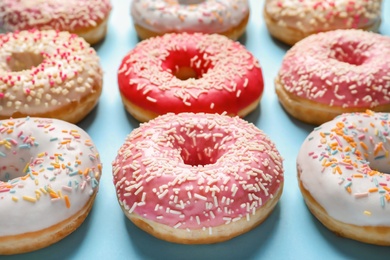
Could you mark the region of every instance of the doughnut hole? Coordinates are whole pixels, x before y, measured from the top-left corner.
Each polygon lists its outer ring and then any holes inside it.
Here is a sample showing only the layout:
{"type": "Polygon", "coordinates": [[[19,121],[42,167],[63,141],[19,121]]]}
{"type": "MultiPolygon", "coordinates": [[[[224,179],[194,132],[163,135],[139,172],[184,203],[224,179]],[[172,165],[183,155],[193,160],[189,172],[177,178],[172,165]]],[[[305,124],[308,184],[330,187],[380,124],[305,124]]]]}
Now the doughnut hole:
{"type": "Polygon", "coordinates": [[[7,182],[9,181],[25,175],[27,174],[23,172],[25,166],[21,166],[21,163],[13,164],[7,161],[5,157],[3,160],[0,160],[0,182],[7,182]]]}
{"type": "Polygon", "coordinates": [[[169,55],[165,59],[162,65],[163,69],[169,71],[176,77],[181,80],[196,79],[202,78],[202,77],[211,67],[210,62],[202,53],[198,54],[191,50],[186,51],[182,50],[176,50],[174,51],[170,51],[169,55]]]}
{"type": "Polygon", "coordinates": [[[25,70],[30,70],[30,69],[38,66],[42,63],[44,59],[43,55],[39,53],[27,52],[13,52],[7,59],[7,65],[10,71],[15,72],[17,72],[25,70]]]}
{"type": "MultiPolygon", "coordinates": [[[[373,170],[386,174],[390,174],[389,167],[390,161],[387,156],[383,153],[379,153],[376,155],[372,154],[375,152],[372,152],[371,154],[364,156],[366,161],[367,161],[371,170],[373,170]]],[[[386,149],[388,148],[387,146],[386,149]]]]}
{"type": "Polygon", "coordinates": [[[202,129],[195,128],[188,131],[179,131],[176,137],[173,134],[170,138],[173,142],[173,147],[177,147],[180,152],[181,157],[184,163],[191,166],[204,166],[213,164],[217,162],[225,153],[229,149],[230,143],[225,141],[228,135],[221,130],[219,131],[213,131],[213,135],[209,134],[205,134],[202,129]],[[177,136],[179,136],[181,140],[178,140],[177,136]]]}
{"type": "Polygon", "coordinates": [[[349,42],[345,43],[337,43],[333,45],[330,47],[330,51],[329,58],[335,59],[339,61],[339,62],[348,63],[348,64],[357,66],[362,65],[365,61],[367,57],[365,53],[366,52],[361,45],[360,47],[358,42],[349,42]]]}
{"type": "Polygon", "coordinates": [[[204,2],[207,0],[178,0],[179,4],[182,5],[196,5],[204,2]]]}
{"type": "Polygon", "coordinates": [[[35,147],[35,138],[31,136],[26,136],[22,135],[21,138],[25,139],[22,145],[14,145],[9,141],[3,139],[3,145],[0,145],[0,181],[6,182],[20,177],[24,176],[29,173],[29,165],[33,166],[37,162],[35,159],[37,155],[35,147]],[[10,146],[12,148],[5,148],[10,146]]]}

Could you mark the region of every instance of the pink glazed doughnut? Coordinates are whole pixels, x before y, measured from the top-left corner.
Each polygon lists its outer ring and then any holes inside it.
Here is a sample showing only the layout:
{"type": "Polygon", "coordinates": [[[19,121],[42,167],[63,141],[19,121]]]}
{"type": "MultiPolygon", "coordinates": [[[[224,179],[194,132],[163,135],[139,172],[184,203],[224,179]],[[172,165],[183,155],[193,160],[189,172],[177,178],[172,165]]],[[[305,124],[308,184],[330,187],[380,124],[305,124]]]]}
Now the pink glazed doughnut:
{"type": "Polygon", "coordinates": [[[166,114],[141,125],[128,136],[113,163],[113,175],[119,203],[126,216],[137,226],[158,238],[172,242],[187,244],[201,244],[225,241],[248,231],[266,219],[278,201],[282,193],[284,177],[281,157],[275,146],[262,131],[240,118],[216,114],[192,113],[166,114]]]}
{"type": "Polygon", "coordinates": [[[264,85],[261,67],[257,59],[239,43],[217,34],[210,35],[198,33],[192,34],[183,33],[179,34],[168,34],[142,41],[124,57],[118,72],[118,84],[122,99],[127,111],[140,121],[147,121],[160,115],[171,112],[175,113],[188,112],[221,113],[225,112],[233,116],[238,115],[243,117],[255,109],[259,104],[263,91],[264,85]]]}
{"type": "Polygon", "coordinates": [[[363,112],[367,109],[378,111],[390,111],[390,91],[388,91],[390,84],[390,37],[360,30],[338,30],[309,36],[292,47],[283,59],[281,68],[275,80],[276,92],[280,102],[288,113],[299,120],[316,125],[326,122],[343,113],[363,112]]]}

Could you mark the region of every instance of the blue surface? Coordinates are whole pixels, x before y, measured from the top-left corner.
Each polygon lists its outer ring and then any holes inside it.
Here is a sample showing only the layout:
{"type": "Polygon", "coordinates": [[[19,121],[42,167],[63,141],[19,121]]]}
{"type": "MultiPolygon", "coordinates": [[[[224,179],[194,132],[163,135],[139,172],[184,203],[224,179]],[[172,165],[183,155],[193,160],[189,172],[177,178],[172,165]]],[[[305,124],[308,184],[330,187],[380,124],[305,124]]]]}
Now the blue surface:
{"type": "MultiPolygon", "coordinates": [[[[129,50],[133,48],[138,41],[129,13],[130,0],[112,0],[114,8],[110,18],[107,38],[96,47],[104,70],[104,89],[98,107],[85,119],[79,125],[89,133],[100,151],[103,162],[103,175],[99,192],[92,211],[81,227],[63,240],[47,248],[32,253],[7,257],[0,257],[0,259],[210,259],[362,259],[388,259],[390,255],[390,247],[373,246],[338,237],[322,226],[309,212],[305,205],[297,184],[295,161],[300,145],[313,127],[297,121],[286,114],[279,103],[274,90],[273,80],[279,69],[283,57],[288,47],[272,39],[268,33],[261,15],[264,0],[251,0],[251,15],[246,34],[240,41],[260,60],[265,80],[265,91],[259,108],[245,118],[259,127],[274,141],[285,160],[285,186],[281,200],[269,218],[259,227],[243,235],[226,242],[212,245],[178,245],[159,240],[138,229],[124,216],[117,201],[111,174],[111,163],[127,135],[140,124],[125,111],[120,98],[117,83],[117,70],[122,59],[129,50]]],[[[390,1],[384,1],[383,21],[380,32],[390,36],[390,1]]]]}

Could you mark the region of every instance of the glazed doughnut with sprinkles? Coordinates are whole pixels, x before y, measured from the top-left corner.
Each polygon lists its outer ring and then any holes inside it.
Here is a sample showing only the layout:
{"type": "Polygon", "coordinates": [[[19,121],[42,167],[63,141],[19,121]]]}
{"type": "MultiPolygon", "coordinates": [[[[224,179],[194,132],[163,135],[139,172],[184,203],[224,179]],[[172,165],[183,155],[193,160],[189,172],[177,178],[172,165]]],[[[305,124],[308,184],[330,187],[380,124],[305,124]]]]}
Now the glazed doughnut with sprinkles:
{"type": "Polygon", "coordinates": [[[118,72],[118,83],[123,103],[130,114],[140,121],[147,121],[159,115],[167,113],[193,112],[220,113],[226,112],[230,115],[238,115],[243,117],[255,109],[259,104],[263,91],[264,85],[262,73],[258,60],[239,43],[231,40],[224,36],[216,34],[211,35],[198,33],[192,34],[182,33],[180,34],[166,34],[162,36],[148,39],[141,42],[124,57],[118,72]]]}
{"type": "Polygon", "coordinates": [[[237,117],[231,117],[224,115],[197,113],[182,113],[180,114],[166,114],[143,124],[132,132],[126,139],[113,163],[113,175],[119,203],[126,216],[136,225],[147,232],[161,239],[177,243],[194,244],[216,243],[230,239],[248,231],[264,221],[272,211],[281,196],[284,180],[282,158],[272,141],[261,131],[253,125],[237,117]]]}
{"type": "Polygon", "coordinates": [[[74,231],[81,225],[91,209],[98,189],[102,168],[98,151],[87,133],[75,125],[57,119],[33,118],[25,118],[0,120],[0,254],[18,254],[33,251],[50,245],[62,239],[74,231]]]}
{"type": "Polygon", "coordinates": [[[249,19],[250,11],[248,0],[133,0],[131,4],[131,13],[136,31],[140,38],[143,39],[162,35],[166,33],[183,33],[181,32],[193,33],[197,32],[210,34],[215,33],[222,34],[233,40],[238,39],[245,31],[249,19]]]}
{"type": "Polygon", "coordinates": [[[268,29],[271,35],[280,40],[288,44],[292,45],[308,36],[319,32],[323,32],[340,29],[360,29],[368,31],[378,31],[381,21],[382,0],[285,0],[266,0],[264,6],[264,18],[268,29]]]}
{"type": "Polygon", "coordinates": [[[297,158],[298,177],[302,194],[311,212],[327,227],[339,235],[367,243],[390,246],[390,191],[389,158],[390,144],[389,140],[390,132],[390,114],[368,111],[364,113],[356,113],[344,114],[316,128],[306,139],[302,145],[297,158]]]}
{"type": "Polygon", "coordinates": [[[305,122],[318,125],[328,121],[343,113],[358,112],[363,112],[367,109],[385,112],[390,111],[390,62],[390,37],[360,30],[338,30],[312,35],[299,42],[288,51],[283,59],[281,67],[275,80],[276,92],[280,102],[289,114],[296,118],[305,122]]]}
{"type": "Polygon", "coordinates": [[[7,32],[11,32],[32,29],[66,31],[77,34],[91,44],[94,44],[103,39],[106,34],[108,17],[112,7],[109,0],[19,0],[0,0],[0,30],[7,32]]]}
{"type": "Polygon", "coordinates": [[[102,71],[97,54],[84,39],[68,32],[30,30],[4,34],[0,34],[0,119],[4,119],[30,116],[56,118],[73,123],[77,123],[87,115],[96,105],[102,90],[102,71]]]}

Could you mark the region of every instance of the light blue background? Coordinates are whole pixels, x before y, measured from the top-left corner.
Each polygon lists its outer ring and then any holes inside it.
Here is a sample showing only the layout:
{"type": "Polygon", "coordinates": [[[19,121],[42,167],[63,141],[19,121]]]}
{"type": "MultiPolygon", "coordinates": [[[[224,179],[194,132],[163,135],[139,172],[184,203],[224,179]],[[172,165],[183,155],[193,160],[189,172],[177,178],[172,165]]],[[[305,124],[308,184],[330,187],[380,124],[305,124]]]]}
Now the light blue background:
{"type": "MultiPolygon", "coordinates": [[[[224,243],[208,245],[178,245],[159,240],[138,229],[123,214],[117,201],[111,174],[111,163],[127,135],[140,124],[124,110],[120,97],[117,84],[117,70],[122,59],[128,51],[134,47],[138,41],[130,16],[130,0],[112,0],[113,10],[110,17],[107,37],[96,48],[104,70],[104,89],[98,107],[86,118],[79,125],[89,133],[99,149],[103,163],[103,175],[98,195],[90,215],[79,229],[61,241],[45,249],[27,254],[7,257],[0,255],[0,259],[333,259],[390,259],[390,248],[369,245],[338,237],[322,226],[309,212],[305,205],[297,185],[295,159],[301,144],[313,127],[297,121],[286,114],[279,103],[275,93],[273,81],[279,69],[283,57],[289,47],[274,40],[269,36],[262,17],[263,0],[250,0],[251,14],[246,34],[240,41],[258,58],[262,66],[265,83],[265,90],[259,108],[245,118],[259,127],[275,142],[284,159],[285,177],[285,185],[282,197],[272,214],[262,225],[247,233],[224,243]]],[[[384,1],[383,22],[379,32],[390,36],[390,1],[384,1]]]]}

